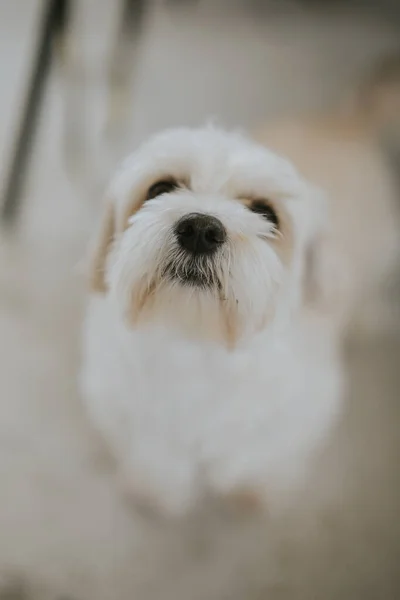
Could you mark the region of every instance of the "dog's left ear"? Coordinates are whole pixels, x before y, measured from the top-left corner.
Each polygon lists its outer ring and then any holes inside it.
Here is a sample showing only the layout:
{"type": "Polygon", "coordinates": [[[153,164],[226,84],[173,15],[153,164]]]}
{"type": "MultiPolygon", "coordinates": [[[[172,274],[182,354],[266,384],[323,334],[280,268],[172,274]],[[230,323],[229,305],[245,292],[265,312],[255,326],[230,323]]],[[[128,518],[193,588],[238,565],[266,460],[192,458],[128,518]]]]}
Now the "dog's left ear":
{"type": "Polygon", "coordinates": [[[311,244],[317,239],[321,237],[326,229],[328,223],[329,213],[329,205],[327,196],[322,190],[308,182],[304,182],[304,189],[299,218],[302,222],[302,233],[304,244],[311,244]]]}
{"type": "Polygon", "coordinates": [[[303,200],[304,204],[303,223],[303,242],[305,246],[305,257],[303,271],[303,293],[304,301],[308,304],[325,304],[330,296],[330,287],[333,283],[330,279],[331,275],[327,257],[329,253],[329,201],[323,191],[307,183],[307,188],[303,200]]]}
{"type": "Polygon", "coordinates": [[[337,312],[346,283],[344,278],[345,268],[345,257],[332,239],[330,223],[330,207],[329,198],[321,190],[311,187],[307,200],[308,204],[308,213],[311,217],[305,243],[306,252],[303,273],[303,294],[304,302],[323,312],[337,312]]]}
{"type": "Polygon", "coordinates": [[[91,291],[98,293],[104,293],[107,291],[106,270],[107,258],[116,234],[116,220],[114,203],[109,199],[107,199],[103,210],[103,214],[89,254],[89,282],[91,291]]]}

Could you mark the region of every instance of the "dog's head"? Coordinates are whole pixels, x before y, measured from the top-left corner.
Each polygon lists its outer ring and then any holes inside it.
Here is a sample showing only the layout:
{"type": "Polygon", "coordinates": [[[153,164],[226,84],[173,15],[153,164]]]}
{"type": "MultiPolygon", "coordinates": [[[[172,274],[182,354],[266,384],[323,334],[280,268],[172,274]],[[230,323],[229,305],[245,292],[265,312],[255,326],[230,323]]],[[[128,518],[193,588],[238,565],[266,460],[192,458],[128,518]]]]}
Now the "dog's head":
{"type": "Polygon", "coordinates": [[[109,295],[131,327],[153,320],[176,327],[190,334],[217,339],[233,346],[241,337],[254,334],[273,322],[284,321],[299,302],[301,294],[301,280],[306,247],[318,229],[322,214],[320,198],[299,176],[287,161],[236,133],[229,133],[209,127],[202,129],[179,129],[164,132],[154,137],[124,162],[110,187],[101,228],[95,244],[91,270],[93,290],[109,295]]]}

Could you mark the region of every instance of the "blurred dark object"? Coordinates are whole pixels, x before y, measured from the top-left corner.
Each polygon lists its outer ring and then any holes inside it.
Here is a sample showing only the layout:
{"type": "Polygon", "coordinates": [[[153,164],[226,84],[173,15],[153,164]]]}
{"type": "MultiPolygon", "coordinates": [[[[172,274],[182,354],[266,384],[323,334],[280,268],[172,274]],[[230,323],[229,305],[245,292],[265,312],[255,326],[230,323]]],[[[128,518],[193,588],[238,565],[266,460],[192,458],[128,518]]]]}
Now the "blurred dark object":
{"type": "Polygon", "coordinates": [[[39,118],[43,95],[50,70],[51,62],[52,45],[57,38],[61,36],[66,26],[70,0],[48,0],[43,13],[41,29],[38,40],[38,46],[20,126],[16,139],[16,143],[2,208],[2,220],[11,224],[15,219],[20,205],[20,200],[26,172],[39,118]]]}

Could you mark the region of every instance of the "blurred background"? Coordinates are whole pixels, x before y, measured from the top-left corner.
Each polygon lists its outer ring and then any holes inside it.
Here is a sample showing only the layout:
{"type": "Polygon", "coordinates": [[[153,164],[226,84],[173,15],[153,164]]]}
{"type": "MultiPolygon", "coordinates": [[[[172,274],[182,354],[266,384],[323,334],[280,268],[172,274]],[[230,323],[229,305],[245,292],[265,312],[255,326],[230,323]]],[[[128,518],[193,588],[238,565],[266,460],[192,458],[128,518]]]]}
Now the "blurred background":
{"type": "MultiPolygon", "coordinates": [[[[256,130],[264,121],[286,116],[319,113],[339,103],[382,57],[400,54],[400,3],[392,0],[37,0],[0,0],[0,180],[1,188],[0,277],[0,600],[54,597],[66,600],[121,600],[131,598],[130,562],[135,556],[131,546],[132,526],[129,514],[120,504],[107,468],[87,467],[98,450],[81,414],[76,385],[79,362],[79,340],[84,301],[84,251],[101,207],[102,191],[118,160],[155,130],[174,125],[198,125],[211,118],[225,126],[256,130]]],[[[329,496],[331,479],[346,481],[345,492],[311,527],[309,514],[284,552],[285,576],[270,590],[261,569],[247,587],[224,596],[187,594],[185,598],[301,599],[395,600],[400,594],[398,563],[400,547],[399,435],[400,349],[399,327],[394,323],[369,339],[348,344],[347,363],[351,377],[351,390],[344,420],[321,469],[325,477],[317,496],[329,496]]],[[[383,148],[395,176],[400,175],[400,151],[383,148]]]]}

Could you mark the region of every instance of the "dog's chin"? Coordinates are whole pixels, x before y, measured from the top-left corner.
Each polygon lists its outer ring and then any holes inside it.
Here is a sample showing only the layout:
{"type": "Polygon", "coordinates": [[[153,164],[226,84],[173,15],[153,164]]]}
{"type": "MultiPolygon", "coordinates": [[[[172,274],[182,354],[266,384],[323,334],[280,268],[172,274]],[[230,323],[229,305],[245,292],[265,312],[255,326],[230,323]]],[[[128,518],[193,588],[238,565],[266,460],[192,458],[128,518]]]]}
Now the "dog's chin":
{"type": "Polygon", "coordinates": [[[163,273],[159,280],[148,287],[137,287],[131,297],[131,302],[128,308],[128,319],[131,327],[136,328],[151,326],[167,328],[178,335],[194,341],[207,341],[219,344],[231,348],[237,344],[240,334],[243,328],[236,303],[223,295],[221,283],[217,281],[213,273],[193,266],[184,270],[171,265],[163,273]]]}
{"type": "Polygon", "coordinates": [[[243,306],[230,286],[216,280],[214,274],[193,268],[182,271],[175,268],[168,268],[159,279],[154,280],[149,284],[145,281],[137,282],[131,288],[128,296],[116,298],[118,305],[123,307],[125,323],[132,331],[147,328],[159,328],[189,341],[217,345],[232,350],[236,348],[250,336],[261,331],[274,319],[274,304],[266,302],[261,315],[249,307],[243,306]]]}
{"type": "Polygon", "coordinates": [[[173,262],[169,263],[164,269],[163,276],[173,284],[181,285],[184,288],[191,288],[206,292],[211,295],[221,291],[222,285],[220,279],[211,265],[207,265],[205,261],[193,259],[184,264],[180,265],[173,262]]]}

